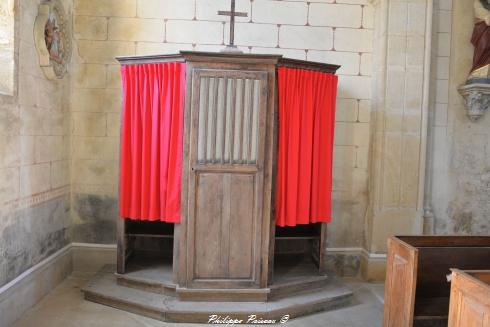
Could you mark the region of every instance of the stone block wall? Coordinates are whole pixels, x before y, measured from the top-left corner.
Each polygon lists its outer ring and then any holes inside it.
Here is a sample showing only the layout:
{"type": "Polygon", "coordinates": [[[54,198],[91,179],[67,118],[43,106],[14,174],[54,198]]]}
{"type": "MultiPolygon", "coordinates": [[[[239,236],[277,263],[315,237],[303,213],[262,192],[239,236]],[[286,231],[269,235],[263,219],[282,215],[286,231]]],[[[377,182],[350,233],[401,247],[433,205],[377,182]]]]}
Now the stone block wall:
{"type": "MultiPolygon", "coordinates": [[[[70,192],[69,151],[70,131],[68,98],[69,92],[69,83],[67,78],[57,81],[47,81],[40,68],[33,37],[34,23],[40,0],[14,1],[15,24],[9,27],[15,30],[15,78],[17,82],[13,95],[0,95],[0,286],[11,280],[27,269],[69,243],[70,209],[70,192]]],[[[71,11],[70,1],[64,1],[66,9],[71,11]]]]}
{"type": "MultiPolygon", "coordinates": [[[[438,0],[435,2],[434,15],[434,25],[433,36],[435,45],[432,62],[433,67],[432,80],[432,89],[431,108],[432,112],[431,131],[432,153],[430,157],[431,173],[431,197],[429,207],[432,210],[436,220],[434,225],[441,225],[437,221],[446,210],[447,204],[443,199],[447,197],[450,181],[446,179],[450,161],[449,154],[450,138],[448,132],[449,120],[448,122],[449,102],[449,80],[452,28],[453,0],[438,0]]],[[[431,226],[433,233],[441,232],[439,227],[431,226]]],[[[452,90],[454,93],[458,90],[452,90]]]]}
{"type": "MultiPolygon", "coordinates": [[[[370,166],[369,177],[370,182],[369,193],[370,206],[366,218],[366,249],[373,254],[386,254],[387,238],[394,235],[418,234],[422,232],[422,217],[424,186],[425,152],[429,90],[430,54],[432,17],[430,13],[432,8],[432,2],[428,0],[379,0],[376,8],[375,63],[373,95],[373,113],[370,166]]],[[[363,270],[369,276],[371,269],[368,264],[363,270]]]]}
{"type": "MultiPolygon", "coordinates": [[[[115,222],[117,215],[118,153],[121,91],[118,66],[113,57],[123,55],[140,55],[174,53],[180,50],[219,51],[227,41],[229,32],[228,17],[217,16],[217,10],[229,10],[229,0],[74,0],[74,20],[75,56],[72,67],[71,99],[72,129],[72,167],[74,240],[103,243],[115,241],[115,222]]],[[[295,58],[343,65],[340,71],[334,161],[334,218],[329,230],[329,247],[361,247],[364,236],[364,218],[367,202],[367,172],[369,145],[372,54],[374,9],[366,0],[321,0],[313,1],[237,0],[237,10],[247,12],[249,17],[237,17],[235,42],[243,52],[280,54],[295,58]]]]}
{"type": "MultiPolygon", "coordinates": [[[[435,234],[489,234],[490,147],[489,114],[476,123],[469,122],[457,87],[466,80],[474,50],[469,41],[473,27],[473,12],[468,3],[449,0],[434,0],[433,15],[428,17],[431,2],[427,0],[376,0],[374,6],[366,0],[237,0],[238,10],[248,12],[249,18],[237,17],[236,43],[243,52],[281,54],[294,58],[340,64],[334,155],[333,222],[329,226],[329,265],[343,275],[358,275],[360,268],[366,277],[382,279],[386,237],[392,234],[421,233],[423,193],[428,190],[435,219],[435,234]],[[426,160],[430,166],[431,188],[424,191],[423,173],[426,160]],[[427,60],[431,61],[430,79],[426,80],[427,60]],[[425,141],[431,145],[430,156],[425,157],[425,141]],[[428,56],[425,46],[430,44],[432,54],[428,56]],[[432,25],[432,41],[426,34],[432,25]]],[[[13,25],[4,19],[6,11],[0,8],[0,24],[13,30],[13,86],[11,93],[0,91],[0,265],[0,287],[69,242],[115,243],[115,224],[118,214],[119,134],[121,99],[119,68],[114,56],[172,53],[182,50],[219,51],[228,40],[229,26],[226,17],[218,16],[216,11],[228,9],[229,0],[72,0],[62,0],[73,24],[74,50],[68,76],[59,81],[48,81],[40,71],[32,33],[39,0],[7,0],[14,2],[13,25]]],[[[5,35],[0,33],[0,62],[5,48],[5,35]]]]}

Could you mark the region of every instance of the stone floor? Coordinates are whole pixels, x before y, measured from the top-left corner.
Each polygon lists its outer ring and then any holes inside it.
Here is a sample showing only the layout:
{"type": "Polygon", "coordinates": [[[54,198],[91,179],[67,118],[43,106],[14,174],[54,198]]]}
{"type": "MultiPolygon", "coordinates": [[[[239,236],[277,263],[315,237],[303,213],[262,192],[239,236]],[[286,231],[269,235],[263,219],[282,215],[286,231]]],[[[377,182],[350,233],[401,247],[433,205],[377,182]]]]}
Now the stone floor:
{"type": "MultiPolygon", "coordinates": [[[[80,289],[92,275],[80,273],[74,273],[33,308],[27,312],[23,318],[16,323],[14,327],[68,327],[125,326],[142,326],[146,327],[161,326],[203,326],[196,324],[185,324],[165,323],[87,301],[83,299],[80,289]]],[[[382,318],[383,284],[373,284],[348,281],[349,286],[354,290],[354,298],[350,306],[332,311],[319,313],[304,317],[290,320],[287,325],[291,327],[309,326],[314,327],[318,326],[327,327],[372,327],[381,326],[382,318]]]]}

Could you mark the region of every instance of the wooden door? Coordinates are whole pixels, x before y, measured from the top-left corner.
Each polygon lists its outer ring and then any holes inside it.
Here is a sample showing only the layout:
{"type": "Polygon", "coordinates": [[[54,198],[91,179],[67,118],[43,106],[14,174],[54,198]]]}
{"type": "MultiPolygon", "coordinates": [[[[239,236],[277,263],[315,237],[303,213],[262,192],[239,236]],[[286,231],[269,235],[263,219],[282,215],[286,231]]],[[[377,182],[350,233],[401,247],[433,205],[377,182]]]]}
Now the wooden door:
{"type": "Polygon", "coordinates": [[[264,156],[267,113],[267,94],[268,71],[233,70],[194,68],[192,74],[191,122],[189,140],[188,170],[189,174],[187,244],[187,288],[240,288],[259,287],[261,263],[261,228],[263,213],[264,156]]]}
{"type": "Polygon", "coordinates": [[[490,271],[468,271],[466,272],[454,269],[452,273],[451,282],[450,308],[449,311],[449,327],[490,327],[490,271]]]}
{"type": "Polygon", "coordinates": [[[383,327],[411,327],[413,323],[414,310],[417,275],[418,253],[417,249],[395,237],[391,237],[388,241],[387,266],[385,286],[384,317],[383,327]]]}

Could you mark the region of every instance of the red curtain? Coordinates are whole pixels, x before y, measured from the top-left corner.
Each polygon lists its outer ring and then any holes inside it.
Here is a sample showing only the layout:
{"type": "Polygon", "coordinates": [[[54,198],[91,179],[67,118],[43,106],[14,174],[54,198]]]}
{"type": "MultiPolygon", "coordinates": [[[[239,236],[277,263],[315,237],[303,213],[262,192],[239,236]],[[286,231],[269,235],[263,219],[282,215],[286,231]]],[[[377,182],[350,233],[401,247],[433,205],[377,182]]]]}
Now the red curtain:
{"type": "Polygon", "coordinates": [[[121,132],[120,211],[120,217],[138,220],[160,221],[180,223],[180,202],[182,163],[183,117],[185,86],[185,63],[159,63],[155,64],[127,65],[121,67],[121,72],[124,96],[121,132]]]}
{"type": "Polygon", "coordinates": [[[276,197],[276,225],[281,226],[291,226],[319,222],[330,222],[331,216],[332,163],[337,81],[337,76],[323,72],[280,67],[278,73],[279,125],[279,140],[276,197]]]}

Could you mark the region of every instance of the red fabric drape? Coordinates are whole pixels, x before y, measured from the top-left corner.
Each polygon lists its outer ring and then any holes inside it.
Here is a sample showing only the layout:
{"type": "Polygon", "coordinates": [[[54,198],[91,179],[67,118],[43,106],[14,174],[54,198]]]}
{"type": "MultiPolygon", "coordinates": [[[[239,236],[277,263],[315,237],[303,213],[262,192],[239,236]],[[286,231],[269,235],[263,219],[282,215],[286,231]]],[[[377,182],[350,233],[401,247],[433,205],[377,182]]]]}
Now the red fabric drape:
{"type": "Polygon", "coordinates": [[[279,123],[279,140],[276,197],[276,225],[281,226],[291,226],[319,222],[331,222],[331,200],[332,166],[336,92],[338,79],[335,75],[321,72],[280,67],[278,73],[279,123]]]}
{"type": "Polygon", "coordinates": [[[185,63],[159,63],[155,64],[127,65],[122,67],[121,72],[124,96],[121,132],[120,208],[120,217],[129,219],[171,222],[180,222],[180,201],[182,164],[183,118],[185,87],[185,63]]]}
{"type": "Polygon", "coordinates": [[[471,40],[471,43],[475,46],[473,61],[473,66],[471,72],[477,69],[485,66],[490,64],[490,27],[486,25],[485,21],[481,21],[475,24],[471,40]]]}

